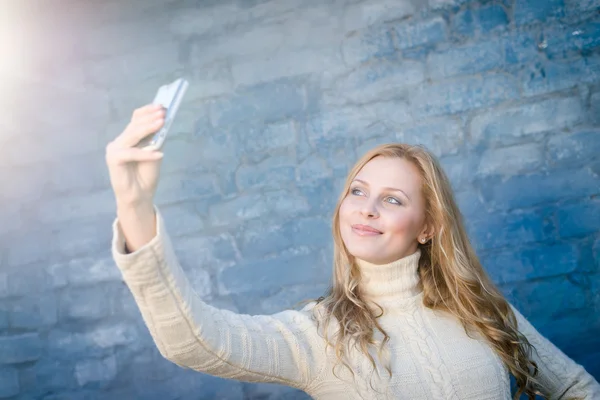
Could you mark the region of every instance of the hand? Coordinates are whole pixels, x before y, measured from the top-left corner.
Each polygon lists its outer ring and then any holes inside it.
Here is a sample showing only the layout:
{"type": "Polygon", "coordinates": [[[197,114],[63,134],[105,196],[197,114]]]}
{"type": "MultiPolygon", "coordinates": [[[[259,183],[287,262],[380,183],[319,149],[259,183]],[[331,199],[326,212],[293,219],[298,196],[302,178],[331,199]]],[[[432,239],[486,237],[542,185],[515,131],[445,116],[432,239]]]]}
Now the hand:
{"type": "Polygon", "coordinates": [[[134,111],[130,122],[122,133],[106,146],[106,160],[108,167],[111,184],[115,195],[118,207],[136,207],[140,205],[152,205],[158,181],[161,160],[163,156],[162,152],[155,150],[147,150],[135,147],[143,138],[158,131],[164,125],[165,111],[160,105],[149,104],[134,111]]]}

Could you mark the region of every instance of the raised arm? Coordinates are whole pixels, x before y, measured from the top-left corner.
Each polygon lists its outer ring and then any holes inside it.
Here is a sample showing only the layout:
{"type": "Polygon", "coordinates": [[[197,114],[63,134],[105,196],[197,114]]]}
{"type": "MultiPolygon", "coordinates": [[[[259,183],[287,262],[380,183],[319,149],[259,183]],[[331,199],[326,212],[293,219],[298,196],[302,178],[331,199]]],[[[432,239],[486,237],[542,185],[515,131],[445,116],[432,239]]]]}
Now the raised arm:
{"type": "Polygon", "coordinates": [[[255,382],[271,382],[304,389],[322,368],[325,360],[325,352],[308,309],[301,311],[286,311],[270,316],[256,316],[242,315],[210,306],[202,301],[191,286],[175,255],[160,213],[156,208],[156,236],[149,242],[129,255],[124,252],[125,240],[118,221],[113,224],[113,256],[141,312],[155,343],[163,356],[178,365],[220,377],[255,382]]]}
{"type": "Polygon", "coordinates": [[[600,384],[580,365],[576,363],[537,331],[531,324],[519,311],[512,307],[518,322],[518,330],[526,336],[529,341],[535,348],[533,357],[538,366],[538,379],[541,385],[540,391],[549,399],[600,399],[600,384]]]}
{"type": "Polygon", "coordinates": [[[325,354],[308,310],[301,312],[289,311],[270,316],[248,316],[217,309],[204,303],[193,290],[178,262],[165,229],[161,215],[155,207],[153,199],[157,187],[162,153],[154,148],[138,148],[139,141],[164,126],[165,111],[160,106],[148,105],[134,111],[130,122],[121,134],[106,146],[106,159],[117,206],[117,219],[114,224],[113,256],[138,305],[153,338],[161,353],[176,364],[221,377],[250,381],[275,382],[303,389],[322,368],[325,354]]]}

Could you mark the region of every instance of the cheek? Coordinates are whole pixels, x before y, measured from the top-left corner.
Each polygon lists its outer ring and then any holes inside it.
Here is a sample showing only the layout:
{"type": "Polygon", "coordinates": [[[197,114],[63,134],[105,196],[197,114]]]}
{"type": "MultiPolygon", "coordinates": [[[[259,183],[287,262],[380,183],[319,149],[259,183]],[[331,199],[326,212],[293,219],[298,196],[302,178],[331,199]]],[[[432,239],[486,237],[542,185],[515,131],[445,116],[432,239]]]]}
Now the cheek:
{"type": "Polygon", "coordinates": [[[350,201],[348,201],[348,198],[345,198],[340,205],[339,214],[340,223],[346,223],[348,220],[349,216],[352,212],[352,206],[350,201]]]}
{"type": "Polygon", "coordinates": [[[392,233],[407,234],[411,234],[418,229],[418,222],[416,217],[411,213],[404,210],[399,210],[392,213],[387,214],[386,222],[387,230],[392,233]]]}

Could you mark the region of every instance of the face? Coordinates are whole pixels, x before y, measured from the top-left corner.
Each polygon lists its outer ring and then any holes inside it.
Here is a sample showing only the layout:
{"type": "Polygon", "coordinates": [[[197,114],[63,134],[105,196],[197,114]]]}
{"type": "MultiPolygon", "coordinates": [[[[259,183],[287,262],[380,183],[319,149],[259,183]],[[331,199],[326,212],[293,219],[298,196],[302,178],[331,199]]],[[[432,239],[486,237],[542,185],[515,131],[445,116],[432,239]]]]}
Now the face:
{"type": "Polygon", "coordinates": [[[416,166],[405,159],[378,156],[367,163],[359,172],[351,184],[349,190],[340,207],[339,220],[342,240],[351,254],[360,259],[376,264],[386,264],[414,253],[418,247],[418,238],[425,237],[430,238],[425,223],[425,203],[422,193],[422,178],[416,166]]]}

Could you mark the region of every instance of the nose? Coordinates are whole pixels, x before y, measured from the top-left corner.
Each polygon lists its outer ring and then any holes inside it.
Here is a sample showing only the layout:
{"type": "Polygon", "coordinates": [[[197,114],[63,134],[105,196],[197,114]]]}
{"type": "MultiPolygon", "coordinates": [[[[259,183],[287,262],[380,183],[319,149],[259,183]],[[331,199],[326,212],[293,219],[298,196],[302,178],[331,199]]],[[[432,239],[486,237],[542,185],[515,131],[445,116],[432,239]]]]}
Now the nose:
{"type": "Polygon", "coordinates": [[[369,218],[377,218],[379,217],[379,213],[374,203],[374,202],[369,201],[365,201],[361,207],[360,212],[364,217],[369,218]]]}

